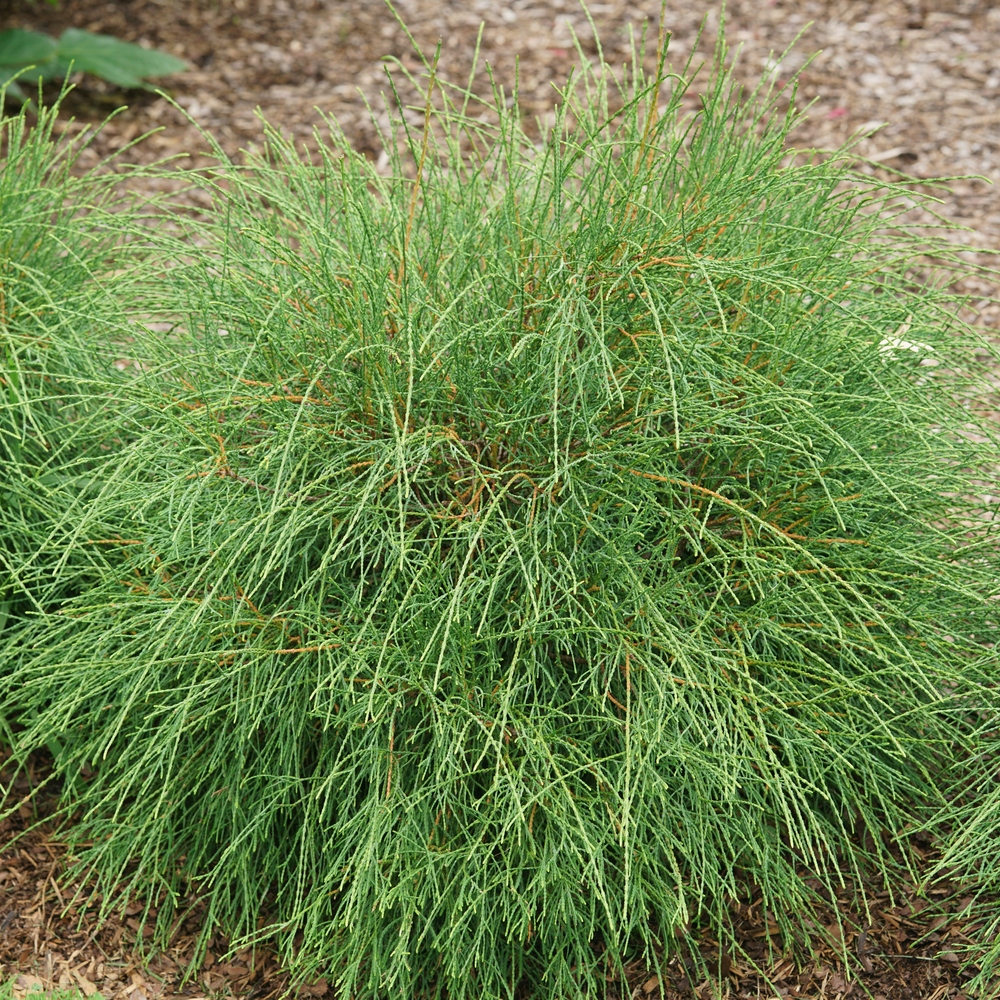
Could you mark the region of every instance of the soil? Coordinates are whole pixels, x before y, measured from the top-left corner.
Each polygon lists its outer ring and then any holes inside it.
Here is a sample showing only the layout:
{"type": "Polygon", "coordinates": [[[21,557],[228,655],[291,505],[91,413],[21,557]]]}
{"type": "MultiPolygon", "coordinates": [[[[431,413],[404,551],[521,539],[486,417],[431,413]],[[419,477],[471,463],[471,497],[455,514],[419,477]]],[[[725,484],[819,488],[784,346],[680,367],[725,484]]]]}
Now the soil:
{"type": "MultiPolygon", "coordinates": [[[[765,71],[781,86],[817,51],[800,75],[799,103],[814,102],[809,118],[790,135],[790,146],[833,150],[858,133],[858,168],[887,178],[891,169],[919,179],[963,174],[942,197],[941,214],[970,228],[960,237],[974,248],[962,255],[971,268],[950,285],[968,299],[961,314],[995,345],[1000,344],[998,277],[983,270],[1000,266],[1000,194],[990,186],[1000,174],[1000,9],[989,0],[733,0],[725,13],[727,40],[741,49],[735,75],[753,87],[765,71]]],[[[261,124],[254,111],[298,143],[315,149],[314,127],[325,133],[324,115],[337,121],[357,149],[379,162],[387,61],[418,75],[423,69],[409,38],[386,4],[372,0],[64,0],[58,8],[25,0],[0,0],[0,28],[25,27],[57,34],[67,27],[83,28],[166,50],[189,61],[191,70],[160,82],[190,118],[155,93],[122,92],[92,77],[78,77],[60,126],[73,133],[124,105],[78,165],[84,169],[152,129],[160,131],[124,154],[129,162],[149,162],[183,152],[198,166],[209,147],[198,126],[210,133],[230,157],[261,145],[261,124]]],[[[11,841],[34,821],[31,805],[0,824],[0,984],[14,977],[18,999],[33,987],[72,987],[110,999],[185,996],[283,997],[289,993],[289,977],[266,947],[224,958],[228,943],[216,936],[204,965],[184,988],[178,984],[194,950],[204,904],[193,891],[191,914],[178,925],[167,953],[145,960],[137,947],[151,932],[137,922],[146,902],[140,898],[99,926],[64,874],[70,861],[51,821],[12,845],[11,841]]],[[[961,950],[981,928],[973,919],[947,922],[940,911],[962,888],[943,881],[921,896],[909,880],[892,889],[849,881],[840,898],[830,901],[829,929],[838,910],[850,932],[845,944],[856,960],[846,966],[827,945],[801,963],[772,951],[768,916],[752,899],[735,905],[745,948],[768,978],[718,952],[708,934],[701,935],[701,952],[724,970],[723,992],[730,997],[873,997],[877,1000],[959,1000],[975,968],[961,970],[961,950]]],[[[547,119],[559,86],[581,53],[592,60],[597,52],[594,30],[612,67],[630,60],[630,39],[649,18],[651,35],[660,28],[660,0],[592,3],[592,25],[574,0],[398,0],[396,8],[420,49],[431,55],[441,39],[440,76],[459,83],[468,78],[480,23],[485,24],[479,56],[480,92],[488,86],[485,63],[509,91],[517,68],[520,106],[527,121],[547,119]]],[[[691,55],[710,61],[720,24],[720,10],[669,0],[662,12],[675,70],[691,55]]],[[[693,969],[677,958],[663,983],[638,964],[609,984],[609,994],[636,1000],[711,995],[707,982],[692,982],[693,969]]],[[[50,774],[47,754],[40,751],[10,790],[19,799],[50,774]]],[[[906,845],[918,874],[936,859],[934,844],[914,838],[906,845]]],[[[978,407],[997,416],[1000,376],[978,407]]],[[[324,980],[300,987],[299,996],[335,995],[324,980]]],[[[36,800],[42,818],[56,801],[57,782],[36,800]]],[[[396,73],[402,103],[417,104],[416,90],[396,73]]],[[[0,771],[5,790],[13,776],[0,771]]]]}
{"type": "MultiPolygon", "coordinates": [[[[186,900],[190,911],[177,921],[167,950],[149,954],[150,927],[139,922],[149,900],[137,894],[100,924],[96,918],[100,897],[92,898],[93,884],[65,875],[71,863],[54,817],[61,784],[51,778],[51,757],[43,749],[15,778],[8,753],[0,750],[0,781],[15,804],[40,787],[33,802],[0,822],[0,984],[14,978],[16,1000],[36,990],[70,989],[112,1000],[178,1000],[185,998],[268,1000],[337,996],[325,978],[294,987],[275,950],[266,945],[229,955],[229,941],[219,933],[210,938],[206,958],[194,977],[180,982],[194,954],[207,903],[192,884],[186,900]]],[[[888,888],[874,875],[861,881],[843,868],[843,886],[825,908],[811,915],[819,922],[812,955],[783,955],[773,937],[777,927],[758,897],[730,901],[743,957],[723,953],[707,929],[693,932],[699,955],[679,954],[669,960],[662,980],[639,959],[626,965],[624,978],[609,972],[607,1000],[646,1000],[788,998],[899,1000],[968,1000],[997,996],[997,992],[972,994],[963,989],[979,968],[965,965],[963,951],[980,937],[1000,906],[1000,899],[974,902],[963,887],[946,879],[918,888],[939,855],[930,839],[916,834],[904,844],[913,874],[888,888]],[[697,972],[699,956],[710,969],[722,972],[719,989],[697,972]],[[948,914],[968,912],[958,920],[948,914]]],[[[155,899],[149,920],[156,920],[155,899]]]]}

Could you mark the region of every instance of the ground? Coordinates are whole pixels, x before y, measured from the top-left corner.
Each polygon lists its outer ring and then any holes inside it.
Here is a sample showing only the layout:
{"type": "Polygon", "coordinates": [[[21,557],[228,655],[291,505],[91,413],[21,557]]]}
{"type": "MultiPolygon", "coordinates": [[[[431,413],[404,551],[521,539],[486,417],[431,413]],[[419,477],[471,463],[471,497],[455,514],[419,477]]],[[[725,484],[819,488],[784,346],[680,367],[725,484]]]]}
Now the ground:
{"type": "MultiPolygon", "coordinates": [[[[968,263],[995,268],[1000,240],[1000,196],[990,186],[1000,172],[1000,10],[989,0],[735,0],[725,10],[726,38],[742,48],[736,75],[752,83],[770,71],[780,86],[815,52],[820,52],[801,74],[799,98],[814,102],[808,120],[789,137],[795,148],[833,149],[860,130],[857,153],[866,171],[898,170],[917,178],[964,174],[943,197],[942,215],[968,226],[968,263]],[[781,56],[799,33],[802,37],[789,55],[781,56]]],[[[192,63],[192,71],[163,81],[179,105],[231,155],[262,140],[255,109],[282,132],[309,144],[324,115],[337,120],[357,149],[378,161],[377,123],[385,121],[379,94],[387,90],[384,66],[393,59],[418,75],[422,67],[403,28],[382,0],[64,0],[58,8],[25,0],[0,0],[0,30],[18,25],[57,33],[69,25],[168,50],[192,63]]],[[[222,961],[227,943],[214,940],[207,966],[181,991],[177,984],[193,948],[203,906],[192,891],[192,911],[178,926],[167,954],[145,963],[136,950],[143,899],[98,927],[84,904],[72,902],[79,885],[67,882],[65,849],[48,825],[10,847],[11,837],[33,821],[28,806],[0,825],[0,983],[16,975],[18,996],[35,984],[71,986],[106,997],[235,996],[265,999],[284,995],[289,984],[273,953],[263,948],[222,961]]],[[[713,940],[703,935],[703,953],[721,959],[728,996],[946,1000],[964,997],[958,951],[977,934],[974,921],[945,922],[938,905],[960,888],[943,882],[921,898],[910,881],[894,887],[893,898],[878,885],[848,883],[836,906],[851,929],[846,945],[859,961],[846,967],[829,947],[799,965],[771,950],[768,916],[752,903],[737,912],[747,950],[769,974],[771,988],[749,968],[713,950],[713,940]]],[[[659,30],[660,0],[592,3],[593,27],[574,0],[400,0],[395,7],[418,45],[429,54],[442,39],[441,75],[456,82],[467,79],[480,23],[485,23],[479,62],[510,90],[517,66],[520,104],[527,119],[544,118],[575,59],[574,34],[587,58],[595,58],[595,27],[608,63],[620,67],[648,17],[653,35],[659,30]]],[[[160,132],[127,152],[127,160],[147,162],[166,156],[208,148],[196,126],[163,98],[140,92],[124,93],[85,77],[66,106],[63,128],[77,130],[123,104],[131,105],[100,136],[82,167],[155,127],[160,132]]],[[[664,8],[663,26],[672,33],[669,55],[679,70],[689,55],[710,56],[720,25],[720,5],[671,3],[664,8]]],[[[661,983],[642,967],[630,966],[626,983],[611,982],[610,994],[635,1000],[709,995],[707,984],[689,981],[684,963],[674,959],[670,980],[661,983]]],[[[995,343],[1000,337],[1000,308],[994,279],[982,273],[961,277],[955,288],[970,298],[962,314],[995,343]]],[[[41,752],[11,790],[18,798],[47,775],[46,756],[41,752]]],[[[918,871],[935,859],[934,845],[914,838],[909,846],[918,871]]],[[[334,995],[322,981],[303,988],[302,995],[334,995]]],[[[415,90],[399,77],[404,103],[415,103],[415,90]]],[[[997,411],[995,392],[981,406],[997,411]]]]}

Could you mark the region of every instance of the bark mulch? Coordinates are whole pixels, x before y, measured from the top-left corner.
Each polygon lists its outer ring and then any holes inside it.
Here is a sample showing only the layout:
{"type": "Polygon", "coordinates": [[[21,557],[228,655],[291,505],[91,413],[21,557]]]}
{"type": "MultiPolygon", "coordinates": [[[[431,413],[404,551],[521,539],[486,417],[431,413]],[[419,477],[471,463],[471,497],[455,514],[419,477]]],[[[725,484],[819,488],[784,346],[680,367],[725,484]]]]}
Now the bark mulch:
{"type": "MultiPolygon", "coordinates": [[[[195,997],[264,1000],[337,996],[328,981],[320,979],[294,989],[276,951],[264,945],[227,957],[228,943],[220,934],[210,940],[205,963],[183,986],[180,982],[193,957],[207,902],[188,883],[187,915],[177,921],[167,950],[152,956],[141,944],[152,936],[152,928],[139,923],[148,900],[134,897],[99,925],[93,885],[64,877],[72,863],[51,817],[20,838],[21,833],[56,811],[60,786],[51,776],[51,756],[43,749],[15,778],[8,751],[0,751],[0,782],[14,804],[42,785],[33,802],[0,823],[0,983],[14,978],[14,998],[22,1000],[33,990],[69,989],[111,1000],[166,1000],[195,997]]],[[[744,955],[722,954],[708,931],[691,931],[708,966],[723,973],[715,984],[699,976],[692,955],[678,955],[669,960],[663,981],[639,960],[626,965],[626,978],[608,971],[608,1000],[680,1000],[684,998],[812,998],[832,1000],[867,997],[877,1000],[979,1000],[962,988],[979,969],[974,965],[963,968],[963,949],[976,941],[990,910],[1000,907],[1000,899],[981,901],[967,917],[949,921],[943,911],[960,912],[974,902],[958,885],[946,880],[921,888],[908,878],[893,884],[891,894],[874,875],[859,884],[845,869],[844,883],[814,929],[813,956],[784,955],[777,943],[777,924],[756,897],[730,901],[744,955]],[[845,945],[850,961],[841,959],[845,945]]],[[[917,834],[907,845],[918,881],[938,857],[934,845],[917,834]]]]}

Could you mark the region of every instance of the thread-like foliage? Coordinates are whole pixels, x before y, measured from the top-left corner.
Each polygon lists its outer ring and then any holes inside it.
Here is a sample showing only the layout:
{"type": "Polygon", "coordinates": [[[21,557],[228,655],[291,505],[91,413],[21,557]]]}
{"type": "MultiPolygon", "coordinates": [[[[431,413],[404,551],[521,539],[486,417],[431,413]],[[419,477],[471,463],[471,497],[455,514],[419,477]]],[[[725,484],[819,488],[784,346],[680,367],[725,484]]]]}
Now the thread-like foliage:
{"type": "Polygon", "coordinates": [[[532,144],[498,87],[490,117],[429,64],[423,132],[399,124],[384,176],[332,126],[314,165],[270,129],[266,153],[240,168],[225,160],[200,182],[214,199],[209,217],[163,229],[146,265],[143,307],[176,325],[135,345],[143,370],[105,393],[107,413],[121,432],[92,503],[72,510],[72,539],[102,570],[85,592],[49,605],[6,634],[13,667],[0,687],[4,705],[32,720],[17,746],[22,755],[49,733],[64,741],[59,773],[95,772],[75,789],[71,848],[98,876],[106,912],[132,887],[167,889],[156,916],[158,944],[174,923],[183,876],[199,876],[210,900],[202,945],[218,922],[237,947],[276,932],[297,976],[328,974],[339,995],[480,997],[597,995],[607,970],[640,953],[655,967],[672,938],[700,920],[731,940],[729,899],[756,891],[787,941],[805,940],[815,898],[801,871],[829,883],[838,864],[887,866],[881,833],[899,834],[942,803],[950,772],[975,751],[982,713],[995,697],[996,655],[976,639],[995,625],[996,539],[970,482],[998,450],[995,429],[968,438],[978,341],[954,319],[948,297],[906,274],[914,254],[950,250],[907,231],[894,203],[921,197],[904,184],[877,187],[835,156],[817,164],[788,162],[784,145],[796,113],[777,114],[770,94],[735,91],[721,49],[701,112],[679,117],[689,76],[664,75],[662,38],[656,75],[616,82],[607,67],[586,65],[540,145],[532,144]],[[854,832],[868,829],[877,846],[867,855],[854,832]],[[257,926],[265,898],[276,922],[257,926]]]}
{"type": "MultiPolygon", "coordinates": [[[[115,342],[128,335],[126,309],[100,280],[121,264],[123,282],[136,261],[117,256],[124,218],[129,229],[144,217],[128,195],[116,190],[123,173],[107,170],[114,156],[87,172],[79,169],[80,154],[96,136],[89,128],[72,138],[54,136],[58,112],[67,87],[51,107],[4,117],[7,87],[0,87],[0,594],[0,634],[30,611],[40,611],[89,585],[100,572],[87,550],[77,544],[78,517],[100,485],[93,473],[117,446],[118,422],[109,419],[105,405],[115,382],[127,379],[109,363],[115,342]]],[[[0,674],[9,665],[11,645],[0,646],[0,674]]],[[[0,712],[0,733],[10,734],[0,712]]]]}

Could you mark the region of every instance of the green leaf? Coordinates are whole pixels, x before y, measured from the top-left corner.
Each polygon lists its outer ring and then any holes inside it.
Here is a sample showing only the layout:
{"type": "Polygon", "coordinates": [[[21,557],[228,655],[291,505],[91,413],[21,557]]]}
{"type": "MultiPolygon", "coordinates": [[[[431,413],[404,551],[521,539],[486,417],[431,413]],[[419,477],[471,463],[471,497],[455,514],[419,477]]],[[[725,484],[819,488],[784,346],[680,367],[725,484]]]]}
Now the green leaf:
{"type": "Polygon", "coordinates": [[[69,64],[60,58],[56,58],[41,65],[32,66],[25,69],[17,70],[12,67],[0,67],[0,82],[5,80],[12,81],[16,75],[16,82],[7,82],[8,91],[13,92],[15,88],[23,94],[22,86],[29,86],[36,90],[39,81],[47,81],[53,79],[65,77],[69,71],[69,64]]]}
{"type": "Polygon", "coordinates": [[[41,33],[22,29],[11,29],[0,33],[0,74],[10,68],[21,67],[45,62],[54,58],[57,48],[55,40],[49,36],[41,33]]]}
{"type": "Polygon", "coordinates": [[[65,30],[60,37],[58,49],[60,57],[73,63],[75,69],[91,73],[122,87],[144,87],[143,78],[169,74],[187,69],[187,63],[166,53],[149,49],[108,36],[71,28],[65,30]]]}

